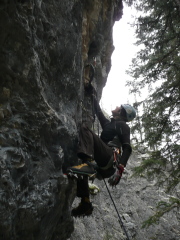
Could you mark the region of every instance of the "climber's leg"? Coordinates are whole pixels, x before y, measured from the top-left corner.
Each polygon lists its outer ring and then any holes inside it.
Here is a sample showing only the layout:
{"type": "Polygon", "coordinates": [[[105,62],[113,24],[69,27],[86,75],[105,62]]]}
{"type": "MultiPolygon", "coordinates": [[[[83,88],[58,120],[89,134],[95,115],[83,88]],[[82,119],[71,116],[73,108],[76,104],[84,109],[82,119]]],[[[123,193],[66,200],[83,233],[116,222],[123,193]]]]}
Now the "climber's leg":
{"type": "Polygon", "coordinates": [[[88,178],[87,176],[83,176],[83,178],[78,178],[77,181],[77,196],[81,198],[81,202],[80,203],[77,207],[72,210],[72,216],[76,217],[81,216],[85,216],[92,214],[93,209],[92,204],[89,199],[89,193],[88,178]]]}

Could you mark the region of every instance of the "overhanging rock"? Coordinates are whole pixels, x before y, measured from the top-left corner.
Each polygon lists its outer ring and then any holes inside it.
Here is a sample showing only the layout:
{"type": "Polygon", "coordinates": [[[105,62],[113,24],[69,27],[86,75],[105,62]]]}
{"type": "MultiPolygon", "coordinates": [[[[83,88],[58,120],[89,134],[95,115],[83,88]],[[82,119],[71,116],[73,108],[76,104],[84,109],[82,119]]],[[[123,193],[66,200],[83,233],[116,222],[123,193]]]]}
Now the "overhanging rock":
{"type": "Polygon", "coordinates": [[[96,62],[96,71],[94,83],[98,90],[99,98],[111,66],[111,55],[113,51],[112,34],[112,28],[115,21],[120,19],[122,15],[122,0],[103,1],[97,0],[36,1],[32,0],[26,1],[22,0],[10,1],[3,0],[0,4],[0,49],[1,53],[0,64],[0,147],[0,239],[7,240],[14,239],[18,240],[27,239],[36,240],[67,239],[73,231],[73,220],[70,215],[70,208],[75,195],[75,182],[67,180],[63,174],[68,166],[77,163],[76,152],[78,126],[87,118],[92,125],[92,115],[90,99],[84,92],[84,65],[96,62]]]}

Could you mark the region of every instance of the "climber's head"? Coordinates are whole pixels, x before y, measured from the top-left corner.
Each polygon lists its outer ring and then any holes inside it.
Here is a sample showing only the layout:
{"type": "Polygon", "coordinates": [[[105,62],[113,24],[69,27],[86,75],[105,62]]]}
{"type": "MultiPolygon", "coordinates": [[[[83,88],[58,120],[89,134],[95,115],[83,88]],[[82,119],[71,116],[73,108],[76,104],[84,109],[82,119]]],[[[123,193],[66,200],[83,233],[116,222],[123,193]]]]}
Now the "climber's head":
{"type": "Polygon", "coordinates": [[[112,109],[112,114],[115,119],[119,119],[118,118],[127,122],[132,121],[136,116],[136,110],[131,105],[127,104],[123,104],[119,107],[116,107],[113,111],[112,109]]]}

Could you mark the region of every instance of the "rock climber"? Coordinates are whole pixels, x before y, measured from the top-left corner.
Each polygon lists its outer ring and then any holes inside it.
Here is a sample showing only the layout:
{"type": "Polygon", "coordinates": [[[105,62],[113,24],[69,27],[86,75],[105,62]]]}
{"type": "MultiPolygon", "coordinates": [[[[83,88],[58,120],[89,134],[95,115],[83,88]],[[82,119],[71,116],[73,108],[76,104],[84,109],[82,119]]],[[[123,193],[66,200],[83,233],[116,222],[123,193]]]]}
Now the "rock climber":
{"type": "Polygon", "coordinates": [[[124,169],[131,154],[132,150],[130,143],[130,127],[125,123],[134,119],[136,115],[136,111],[131,105],[127,104],[123,104],[112,111],[112,116],[111,121],[105,117],[99,105],[97,98],[97,94],[93,86],[91,84],[84,89],[91,95],[93,106],[94,104],[95,113],[99,121],[102,128],[102,132],[100,138],[90,129],[87,126],[83,125],[82,126],[79,133],[79,143],[78,147],[77,156],[82,160],[82,164],[75,166],[70,167],[68,170],[69,173],[76,173],[80,175],[77,179],[77,197],[81,197],[81,202],[77,207],[72,210],[72,216],[76,217],[81,216],[87,216],[92,214],[93,208],[92,204],[90,201],[89,195],[88,176],[91,176],[97,173],[97,174],[103,178],[109,178],[108,181],[111,186],[116,186],[119,182],[122,176],[124,169]],[[114,160],[114,153],[115,149],[118,150],[122,149],[122,154],[117,154],[118,160],[115,167],[114,160]]]}

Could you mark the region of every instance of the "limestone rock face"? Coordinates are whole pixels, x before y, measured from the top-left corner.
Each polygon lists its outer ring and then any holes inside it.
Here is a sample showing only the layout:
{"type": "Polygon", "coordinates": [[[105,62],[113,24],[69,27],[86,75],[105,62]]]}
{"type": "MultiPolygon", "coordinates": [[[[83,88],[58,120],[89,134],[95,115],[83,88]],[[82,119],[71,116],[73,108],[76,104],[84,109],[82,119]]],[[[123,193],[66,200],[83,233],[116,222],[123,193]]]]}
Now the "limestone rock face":
{"type": "Polygon", "coordinates": [[[63,1],[35,0],[1,0],[0,5],[0,108],[0,239],[5,240],[46,240],[57,239],[66,240],[74,230],[73,220],[70,215],[71,205],[75,196],[76,185],[74,181],[68,181],[63,174],[69,165],[77,163],[76,151],[79,124],[88,119],[91,125],[93,117],[90,99],[84,91],[85,65],[97,63],[94,83],[98,90],[99,98],[111,66],[110,58],[113,50],[112,35],[112,28],[115,21],[120,19],[122,15],[122,0],[69,0],[63,1]]]}

